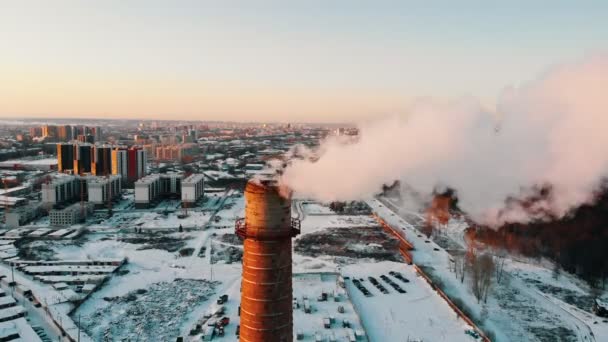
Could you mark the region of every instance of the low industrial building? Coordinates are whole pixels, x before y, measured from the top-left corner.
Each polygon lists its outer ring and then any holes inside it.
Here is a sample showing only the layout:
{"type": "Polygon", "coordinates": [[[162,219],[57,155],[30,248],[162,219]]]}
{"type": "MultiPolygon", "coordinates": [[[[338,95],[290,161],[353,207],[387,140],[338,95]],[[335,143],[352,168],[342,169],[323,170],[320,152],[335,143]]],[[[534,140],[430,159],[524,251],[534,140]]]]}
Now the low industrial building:
{"type": "Polygon", "coordinates": [[[22,197],[18,197],[6,196],[0,195],[0,206],[5,207],[17,207],[23,205],[27,203],[27,199],[22,197]]]}

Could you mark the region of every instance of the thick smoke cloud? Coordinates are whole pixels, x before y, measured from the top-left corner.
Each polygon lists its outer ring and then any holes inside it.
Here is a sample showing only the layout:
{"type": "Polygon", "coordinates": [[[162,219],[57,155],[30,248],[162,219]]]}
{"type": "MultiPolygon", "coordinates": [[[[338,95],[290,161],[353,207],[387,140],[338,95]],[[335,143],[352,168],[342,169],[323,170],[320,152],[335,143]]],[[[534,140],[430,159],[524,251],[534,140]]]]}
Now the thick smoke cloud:
{"type": "Polygon", "coordinates": [[[594,193],[600,186],[608,172],[608,55],[600,55],[574,64],[557,67],[538,78],[520,87],[506,89],[500,96],[495,110],[488,110],[471,97],[452,102],[420,100],[403,116],[396,116],[361,125],[359,141],[348,143],[334,137],[324,141],[317,152],[318,160],[294,160],[284,172],[282,180],[298,194],[323,201],[363,199],[379,192],[382,186],[399,179],[424,197],[443,187],[455,188],[459,201],[459,206],[478,222],[495,225],[505,222],[522,222],[545,218],[547,213],[560,218],[582,204],[593,201],[594,193]],[[524,198],[534,195],[540,187],[551,186],[550,194],[523,211],[521,203],[507,198],[524,198]]]}

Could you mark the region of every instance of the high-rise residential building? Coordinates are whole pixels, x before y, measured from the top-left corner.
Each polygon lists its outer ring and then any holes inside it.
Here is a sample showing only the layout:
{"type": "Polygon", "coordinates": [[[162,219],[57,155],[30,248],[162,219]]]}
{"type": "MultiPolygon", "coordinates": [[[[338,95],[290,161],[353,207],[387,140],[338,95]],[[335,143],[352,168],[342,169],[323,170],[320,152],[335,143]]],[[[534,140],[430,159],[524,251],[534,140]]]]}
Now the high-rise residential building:
{"type": "Polygon", "coordinates": [[[41,137],[42,135],[42,128],[40,127],[31,127],[29,130],[30,136],[33,138],[37,137],[41,137]]]}
{"type": "Polygon", "coordinates": [[[196,141],[198,137],[197,136],[197,132],[196,130],[191,128],[188,132],[189,136],[191,137],[192,141],[196,141]]]}
{"type": "Polygon", "coordinates": [[[95,126],[91,128],[91,134],[93,135],[95,142],[101,142],[102,140],[102,130],[100,126],[95,126]]]}
{"type": "Polygon", "coordinates": [[[57,146],[58,172],[68,172],[74,170],[74,145],[70,143],[58,143],[57,146]]]}
{"type": "Polygon", "coordinates": [[[181,198],[183,203],[187,204],[194,203],[202,197],[204,193],[204,174],[193,174],[185,178],[181,183],[181,198]]]}
{"type": "Polygon", "coordinates": [[[59,141],[66,141],[64,142],[70,141],[74,139],[72,126],[68,125],[62,125],[57,127],[57,137],[59,141]]]}
{"type": "Polygon", "coordinates": [[[110,200],[119,197],[122,189],[121,184],[121,175],[113,175],[108,177],[87,177],[87,184],[88,202],[98,206],[103,206],[110,200]]]}
{"type": "Polygon", "coordinates": [[[73,169],[75,174],[91,173],[91,166],[92,162],[91,158],[92,154],[92,145],[88,144],[75,144],[74,147],[74,165],[73,169]]]}
{"type": "Polygon", "coordinates": [[[183,174],[179,173],[170,173],[166,174],[154,174],[146,176],[136,181],[134,185],[135,189],[135,204],[136,208],[146,208],[161,198],[165,197],[180,198],[182,189],[182,184],[183,174]]]}
{"type": "Polygon", "coordinates": [[[88,143],[93,144],[95,141],[94,136],[90,134],[85,134],[87,135],[81,134],[77,136],[78,143],[79,142],[84,143],[88,143]]]}
{"type": "Polygon", "coordinates": [[[97,145],[92,148],[91,169],[91,174],[101,176],[112,174],[112,158],[111,154],[112,150],[111,146],[105,145],[97,145]]]}
{"type": "Polygon", "coordinates": [[[42,202],[44,205],[51,206],[71,201],[80,197],[80,181],[78,177],[63,175],[65,177],[59,177],[48,183],[43,183],[41,186],[42,202]]]}
{"type": "Polygon", "coordinates": [[[152,202],[156,201],[160,195],[160,175],[154,174],[142,178],[135,182],[135,204],[136,208],[146,208],[150,206],[152,202]]]}
{"type": "Polygon", "coordinates": [[[127,181],[128,174],[127,161],[127,149],[115,148],[112,152],[112,175],[120,175],[124,181],[122,182],[127,181]]]}
{"type": "Polygon", "coordinates": [[[42,135],[43,137],[52,138],[57,138],[57,126],[51,125],[46,125],[42,126],[42,135]]]}
{"type": "Polygon", "coordinates": [[[130,182],[134,182],[139,179],[143,177],[147,174],[147,155],[146,151],[140,148],[135,147],[127,150],[127,180],[130,182]]]}
{"type": "Polygon", "coordinates": [[[91,134],[92,136],[92,130],[90,127],[86,126],[74,126],[75,131],[75,135],[86,135],[84,136],[91,134]]]}

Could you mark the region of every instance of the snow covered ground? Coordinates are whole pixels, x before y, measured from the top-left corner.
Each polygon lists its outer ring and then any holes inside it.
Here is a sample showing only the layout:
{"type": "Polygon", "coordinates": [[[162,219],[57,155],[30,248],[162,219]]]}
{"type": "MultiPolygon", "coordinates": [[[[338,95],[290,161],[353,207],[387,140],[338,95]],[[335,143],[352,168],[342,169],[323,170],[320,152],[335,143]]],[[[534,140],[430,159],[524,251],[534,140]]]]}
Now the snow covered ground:
{"type": "Polygon", "coordinates": [[[211,215],[210,213],[190,210],[187,216],[182,218],[178,217],[183,211],[165,214],[151,211],[132,211],[116,212],[113,216],[98,223],[88,226],[89,229],[102,229],[125,228],[136,228],[145,230],[150,229],[176,229],[181,225],[184,229],[197,228],[202,228],[208,222],[211,215]]]}
{"type": "MultiPolygon", "coordinates": [[[[225,305],[225,315],[231,318],[225,336],[213,340],[234,341],[238,319],[241,267],[238,258],[227,263],[226,252],[242,248],[234,239],[234,221],[244,215],[244,200],[241,193],[232,191],[218,195],[210,210],[191,209],[188,217],[180,219],[181,209],[167,215],[153,210],[133,210],[125,208],[109,219],[89,226],[90,233],[77,241],[36,241],[35,247],[48,250],[47,254],[56,259],[128,258],[128,262],[70,316],[75,320],[79,316],[87,321],[81,324],[94,340],[102,340],[106,333],[116,338],[173,340],[177,335],[200,341],[200,335],[189,336],[190,330],[203,322],[205,314],[217,308],[216,300],[219,295],[228,294],[230,299],[225,305]],[[134,233],[135,226],[144,229],[145,233],[134,233]],[[177,232],[180,224],[189,231],[177,232]]],[[[418,276],[413,266],[372,258],[368,252],[390,247],[375,242],[376,236],[366,235],[336,234],[344,237],[339,246],[346,251],[361,252],[338,257],[328,252],[329,240],[315,243],[320,252],[314,256],[294,253],[294,297],[301,301],[307,296],[317,311],[307,314],[300,308],[294,310],[294,333],[301,329],[305,340],[313,340],[316,332],[328,338],[332,332],[342,341],[348,333],[339,320],[346,318],[353,324],[353,331],[364,329],[369,341],[421,340],[426,341],[474,341],[465,331],[469,328],[427,282],[418,276]],[[324,291],[339,295],[339,301],[317,302],[317,296],[324,291]],[[360,279],[373,296],[367,298],[353,283],[353,278],[360,279]],[[388,277],[408,292],[400,294],[384,280],[382,274],[388,277]],[[390,292],[384,295],[369,280],[370,275],[375,278],[390,292]],[[325,316],[334,316],[335,322],[328,330],[320,323],[325,316]],[[404,283],[390,275],[389,271],[398,271],[411,282],[404,283]],[[346,291],[342,292],[336,273],[349,278],[345,283],[346,291]],[[344,313],[338,313],[338,306],[344,306],[344,313]]],[[[558,281],[552,280],[550,269],[542,265],[533,265],[526,260],[506,262],[504,282],[496,286],[486,305],[478,304],[466,282],[462,284],[452,271],[452,255],[438,244],[422,235],[410,221],[419,222],[420,214],[410,212],[403,218],[376,200],[369,200],[369,204],[378,215],[395,227],[415,245],[414,262],[441,283],[447,294],[465,304],[473,317],[495,336],[495,341],[544,341],[540,336],[553,336],[549,329],[562,329],[563,341],[608,341],[605,323],[585,312],[584,302],[589,290],[575,277],[563,273],[558,281]],[[573,294],[580,297],[581,306],[571,305],[573,294]]],[[[320,204],[308,201],[306,205],[293,208],[295,213],[303,212],[300,233],[293,246],[308,237],[342,231],[351,233],[359,230],[382,231],[377,221],[368,215],[336,215],[320,204]]],[[[70,307],[63,304],[59,292],[20,273],[16,276],[55,307],[56,315],[67,320],[70,307]]],[[[450,221],[441,234],[455,249],[467,247],[463,237],[466,226],[462,221],[450,221]]],[[[11,269],[0,265],[0,271],[6,273],[11,269]]]]}
{"type": "MultiPolygon", "coordinates": [[[[422,338],[423,341],[474,341],[471,337],[463,332],[469,328],[465,322],[458,320],[456,314],[427,283],[416,276],[412,267],[403,263],[384,261],[380,263],[365,259],[353,259],[345,266],[340,266],[335,258],[324,256],[311,258],[295,254],[294,259],[294,271],[335,270],[345,276],[363,278],[373,297],[366,297],[353,285],[352,281],[346,281],[347,289],[361,317],[362,323],[368,333],[370,341],[391,341],[402,337],[406,342],[408,336],[413,340],[422,338]],[[391,293],[387,295],[381,293],[368,282],[367,276],[373,276],[379,279],[380,275],[385,274],[392,270],[397,270],[413,281],[403,286],[407,293],[399,294],[387,284],[384,285],[391,293]],[[414,305],[415,310],[407,310],[408,304],[414,305]]],[[[333,229],[357,229],[362,228],[382,231],[375,218],[364,216],[335,215],[305,215],[302,223],[302,235],[296,239],[302,239],[311,234],[316,234],[333,229]]],[[[374,244],[364,239],[344,242],[343,249],[363,248],[367,250],[375,248],[374,244]]]]}
{"type": "Polygon", "coordinates": [[[361,316],[365,327],[371,341],[394,341],[400,339],[404,341],[460,341],[467,342],[476,341],[470,336],[465,334],[465,330],[472,328],[460,319],[444,300],[439,297],[426,281],[420,278],[412,266],[402,263],[386,262],[372,264],[364,263],[345,266],[342,270],[342,274],[350,279],[346,281],[347,289],[361,316]],[[371,293],[372,297],[366,297],[353,283],[353,279],[363,279],[362,283],[371,293]],[[386,276],[401,287],[407,293],[399,293],[387,283],[380,278],[381,274],[386,276]],[[375,278],[389,291],[388,295],[381,292],[368,280],[370,276],[375,278]],[[408,279],[408,284],[388,274],[392,271],[398,272],[408,279]]]}
{"type": "MultiPolygon", "coordinates": [[[[462,284],[452,271],[453,256],[433,241],[427,239],[410,221],[416,221],[416,213],[397,213],[378,200],[374,199],[367,202],[378,215],[403,235],[416,248],[412,252],[414,263],[418,265],[438,283],[450,298],[462,304],[473,319],[494,336],[494,341],[603,341],[608,341],[605,323],[592,317],[589,313],[580,312],[581,307],[575,308],[562,302],[564,298],[574,302],[578,298],[583,300],[588,290],[576,277],[564,274],[558,280],[551,277],[551,269],[541,264],[532,264],[530,260],[519,262],[507,257],[505,264],[505,275],[500,283],[494,283],[487,303],[478,303],[470,289],[469,278],[462,284]]],[[[450,240],[450,248],[466,249],[466,243],[463,238],[466,225],[460,220],[453,220],[440,231],[438,242],[445,236],[450,240]]]]}
{"type": "Polygon", "coordinates": [[[319,203],[306,201],[301,201],[301,205],[306,215],[335,215],[335,212],[334,212],[328,207],[319,203]]]}
{"type": "Polygon", "coordinates": [[[368,227],[378,227],[378,222],[369,216],[361,215],[310,215],[305,217],[305,219],[301,221],[301,233],[306,234],[329,228],[339,228],[368,227]]]}

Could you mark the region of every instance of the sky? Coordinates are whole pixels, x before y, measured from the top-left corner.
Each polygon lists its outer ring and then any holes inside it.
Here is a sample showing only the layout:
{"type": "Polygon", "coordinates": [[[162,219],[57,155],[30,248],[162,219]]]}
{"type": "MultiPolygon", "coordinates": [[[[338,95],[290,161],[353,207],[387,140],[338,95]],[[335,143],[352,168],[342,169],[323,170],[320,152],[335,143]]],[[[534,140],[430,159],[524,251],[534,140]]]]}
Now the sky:
{"type": "Polygon", "coordinates": [[[418,97],[449,99],[473,96],[490,108],[505,87],[526,82],[555,65],[608,51],[608,1],[517,0],[505,1],[336,1],[158,1],[154,0],[54,1],[0,0],[0,117],[61,117],[303,122],[351,122],[402,112],[418,97]]]}

